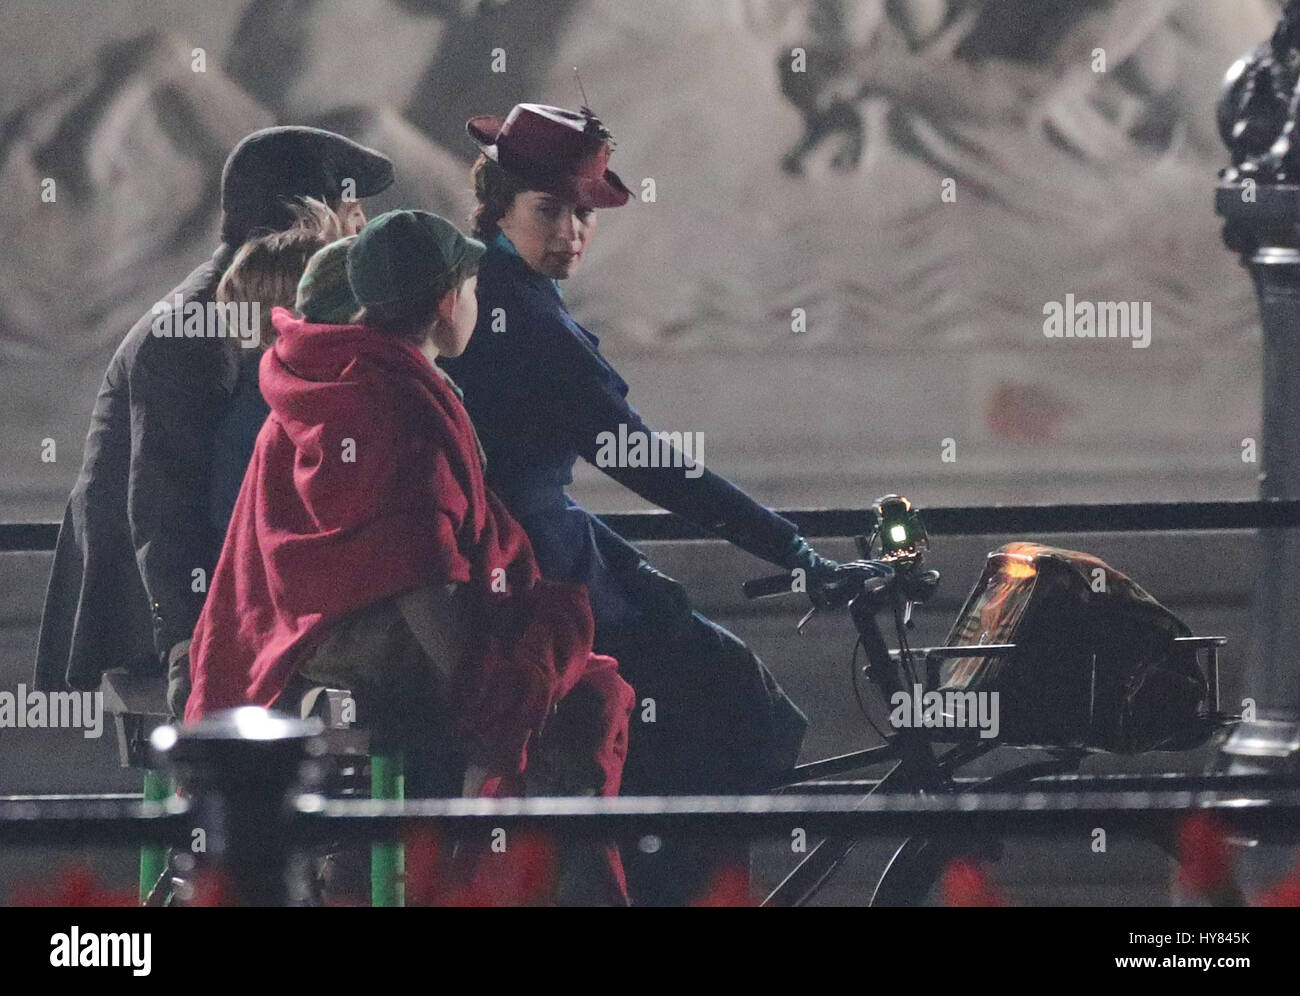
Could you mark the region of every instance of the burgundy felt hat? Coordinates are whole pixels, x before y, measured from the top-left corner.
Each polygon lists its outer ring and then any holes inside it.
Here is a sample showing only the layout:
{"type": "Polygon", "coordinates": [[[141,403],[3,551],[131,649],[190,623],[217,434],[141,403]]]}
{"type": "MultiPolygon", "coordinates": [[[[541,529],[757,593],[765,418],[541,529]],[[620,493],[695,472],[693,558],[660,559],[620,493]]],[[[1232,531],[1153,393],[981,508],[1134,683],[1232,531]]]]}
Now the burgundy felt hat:
{"type": "Polygon", "coordinates": [[[471,118],[466,125],[467,132],[487,157],[539,190],[546,191],[582,207],[601,208],[621,206],[629,200],[631,192],[614,172],[607,168],[612,146],[608,130],[585,107],[581,113],[547,105],[524,103],[515,106],[505,119],[488,115],[471,118]]]}

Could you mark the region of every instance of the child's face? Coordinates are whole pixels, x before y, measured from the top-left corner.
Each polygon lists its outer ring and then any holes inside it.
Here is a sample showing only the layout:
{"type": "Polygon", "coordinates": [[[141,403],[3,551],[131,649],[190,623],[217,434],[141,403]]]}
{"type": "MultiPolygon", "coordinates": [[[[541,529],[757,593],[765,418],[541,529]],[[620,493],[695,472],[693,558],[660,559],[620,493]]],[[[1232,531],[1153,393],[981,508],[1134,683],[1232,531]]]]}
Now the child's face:
{"type": "Polygon", "coordinates": [[[476,276],[471,276],[457,288],[445,294],[438,304],[439,321],[432,333],[431,338],[440,356],[451,357],[460,356],[468,345],[477,321],[476,276]]]}
{"type": "Polygon", "coordinates": [[[344,237],[356,235],[365,225],[367,220],[364,210],[359,201],[342,201],[333,209],[340,222],[344,237]]]}

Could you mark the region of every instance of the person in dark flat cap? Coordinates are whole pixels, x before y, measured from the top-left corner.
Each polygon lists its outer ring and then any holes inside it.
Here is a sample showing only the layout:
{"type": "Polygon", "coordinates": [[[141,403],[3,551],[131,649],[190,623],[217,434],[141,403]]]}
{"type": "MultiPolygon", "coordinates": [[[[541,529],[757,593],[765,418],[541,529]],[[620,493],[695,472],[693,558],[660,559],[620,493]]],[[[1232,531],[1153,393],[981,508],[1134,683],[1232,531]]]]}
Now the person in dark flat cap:
{"type": "MultiPolygon", "coordinates": [[[[632,193],[610,168],[610,132],[590,112],[520,103],[505,118],[482,116],[469,120],[466,130],[482,152],[475,165],[474,235],[486,243],[478,281],[479,326],[462,357],[440,361],[464,391],[465,402],[486,450],[488,481],[528,533],[545,576],[587,586],[594,614],[597,650],[618,659],[642,706],[653,700],[655,721],[633,718],[623,791],[639,795],[730,793],[767,790],[795,765],[807,720],[756,655],[734,635],[694,610],[684,586],[654,569],[645,556],[564,493],[579,455],[637,494],[773,565],[805,571],[809,589],[838,568],[801,538],[795,525],[758,503],[678,447],[654,464],[603,459],[602,442],[621,438],[658,439],[628,402],[629,387],[599,351],[599,339],[571,316],[558,289],[588,255],[599,209],[624,206],[632,193]]],[[[717,864],[745,859],[702,844],[694,858],[686,841],[665,839],[656,854],[629,853],[629,884],[638,903],[678,905],[705,887],[717,864]]]]}
{"type": "Polygon", "coordinates": [[[343,234],[355,233],[366,223],[360,200],[385,190],[394,180],[389,158],[337,134],[315,128],[284,126],[260,130],[243,138],[229,155],[222,173],[220,243],[213,255],[167,294],[128,331],[110,363],[93,410],[81,471],[69,500],[59,534],[42,618],[35,669],[35,684],[45,690],[98,688],[103,671],[119,668],[145,675],[188,670],[188,648],[225,532],[210,520],[208,494],[214,429],[229,403],[238,379],[241,341],[214,319],[216,287],[242,243],[295,224],[294,199],[312,198],[325,203],[339,217],[343,234]]]}

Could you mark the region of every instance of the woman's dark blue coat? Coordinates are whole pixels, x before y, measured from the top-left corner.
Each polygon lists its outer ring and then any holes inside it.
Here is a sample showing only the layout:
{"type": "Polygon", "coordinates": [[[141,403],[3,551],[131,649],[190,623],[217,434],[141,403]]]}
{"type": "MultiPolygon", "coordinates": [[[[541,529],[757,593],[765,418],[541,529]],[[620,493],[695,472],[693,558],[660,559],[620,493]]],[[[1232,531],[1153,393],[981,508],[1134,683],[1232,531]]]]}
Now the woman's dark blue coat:
{"type": "MultiPolygon", "coordinates": [[[[482,258],[478,281],[479,324],[463,357],[440,361],[463,390],[466,403],[487,454],[487,480],[527,531],[545,575],[587,585],[597,625],[597,649],[617,657],[641,704],[636,714],[623,791],[633,794],[743,791],[760,787],[795,764],[807,721],[758,659],[735,636],[691,610],[682,586],[651,569],[642,554],[564,494],[579,455],[595,465],[600,432],[650,431],[627,402],[628,385],[601,355],[597,339],[568,314],[555,282],[531,269],[499,235],[482,258]]],[[[730,483],[708,471],[689,478],[681,467],[599,469],[650,501],[777,565],[786,566],[797,535],[794,524],[749,499],[730,483]]]]}

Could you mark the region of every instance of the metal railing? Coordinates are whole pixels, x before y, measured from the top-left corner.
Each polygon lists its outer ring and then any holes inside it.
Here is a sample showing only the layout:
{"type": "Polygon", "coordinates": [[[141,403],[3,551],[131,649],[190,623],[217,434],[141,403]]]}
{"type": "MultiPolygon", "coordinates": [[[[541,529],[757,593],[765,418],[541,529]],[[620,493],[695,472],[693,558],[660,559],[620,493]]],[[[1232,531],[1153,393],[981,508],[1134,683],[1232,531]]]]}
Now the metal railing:
{"type": "MultiPolygon", "coordinates": [[[[408,800],[404,802],[323,798],[298,781],[298,770],[317,731],[293,725],[282,739],[251,740],[234,730],[181,731],[178,743],[185,745],[185,781],[196,786],[189,801],[174,797],[160,804],[120,795],[0,796],[0,845],[185,844],[199,819],[207,826],[230,824],[214,838],[229,842],[211,855],[220,867],[256,869],[261,882],[267,871],[266,858],[240,852],[252,842],[276,855],[326,841],[395,841],[417,828],[435,825],[455,839],[509,826],[561,830],[566,836],[624,840],[664,832],[756,838],[800,827],[809,833],[859,836],[990,833],[1045,834],[1095,826],[1099,820],[1118,830],[1169,825],[1194,810],[1211,811],[1246,833],[1300,833],[1300,781],[1294,773],[1054,777],[1036,782],[1024,793],[982,793],[961,782],[956,793],[937,797],[898,793],[863,795],[868,781],[796,788],[787,794],[750,796],[408,800]],[[237,829],[252,813],[258,825],[237,829]]],[[[1300,527],[1300,500],[1281,501],[935,508],[922,510],[931,535],[1275,529],[1300,527]]],[[[670,513],[604,515],[608,525],[635,541],[709,538],[670,513]]],[[[873,520],[869,510],[802,510],[784,513],[808,536],[851,536],[868,530],[873,520]]],[[[51,550],[58,531],[53,524],[0,525],[0,550],[51,550]]],[[[267,892],[248,881],[249,894],[266,900],[267,892]]]]}
{"type": "MultiPolygon", "coordinates": [[[[997,535],[1026,532],[1061,533],[1209,530],[1227,531],[1300,527],[1300,499],[1248,501],[919,507],[930,535],[997,535]]],[[[668,512],[653,512],[609,513],[598,516],[623,537],[634,542],[715,538],[710,533],[668,512]]],[[[780,511],[808,537],[850,537],[868,532],[875,521],[871,508],[863,509],[803,509],[780,511]]],[[[58,522],[0,524],[0,552],[34,552],[54,550],[59,528],[58,522]]]]}

